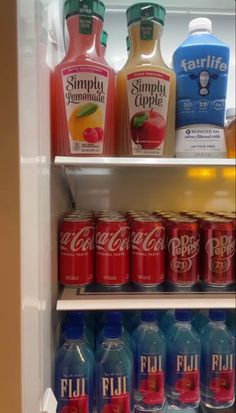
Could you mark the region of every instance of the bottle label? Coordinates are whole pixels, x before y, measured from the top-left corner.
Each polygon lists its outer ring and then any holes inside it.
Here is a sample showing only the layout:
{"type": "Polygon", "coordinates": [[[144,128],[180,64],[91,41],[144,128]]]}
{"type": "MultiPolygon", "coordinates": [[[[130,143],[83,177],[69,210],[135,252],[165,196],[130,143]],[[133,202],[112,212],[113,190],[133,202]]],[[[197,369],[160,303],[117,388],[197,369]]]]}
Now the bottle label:
{"type": "Polygon", "coordinates": [[[99,391],[99,406],[102,410],[100,411],[109,413],[115,412],[130,413],[131,409],[131,405],[130,390],[131,392],[130,384],[128,380],[127,376],[115,376],[105,375],[101,377],[101,391],[99,391]]]}
{"type": "Polygon", "coordinates": [[[206,366],[207,372],[207,382],[208,392],[213,396],[214,400],[220,404],[232,401],[234,398],[235,372],[234,368],[235,364],[235,360],[234,354],[227,353],[223,354],[217,353],[213,353],[208,360],[208,366],[206,366]]]}
{"type": "Polygon", "coordinates": [[[229,61],[229,48],[221,45],[215,45],[207,44],[211,40],[212,36],[202,34],[201,36],[195,35],[190,36],[191,38],[198,37],[202,44],[180,47],[175,53],[173,59],[173,63],[177,78],[177,96],[176,115],[177,137],[176,155],[180,157],[188,156],[189,157],[226,157],[226,150],[224,136],[225,106],[229,61]]]}
{"type": "Polygon", "coordinates": [[[168,369],[167,368],[169,391],[176,396],[175,397],[180,403],[184,404],[195,403],[199,402],[200,398],[200,387],[199,354],[181,354],[177,353],[168,359],[167,360],[169,364],[168,369]]]}
{"type": "Polygon", "coordinates": [[[164,370],[164,361],[162,355],[140,354],[138,361],[138,370],[137,385],[139,394],[141,394],[143,403],[149,405],[155,405],[162,406],[165,400],[164,387],[165,378],[163,368],[164,370]]]}
{"type": "Polygon", "coordinates": [[[92,33],[93,20],[92,15],[93,17],[93,0],[80,0],[79,5],[79,33],[83,34],[88,35],[92,33]]]}
{"type": "Polygon", "coordinates": [[[106,115],[107,98],[108,86],[109,72],[102,68],[98,68],[91,66],[81,66],[75,66],[62,70],[63,87],[65,107],[66,111],[70,149],[72,154],[103,154],[104,130],[106,115]]]}
{"type": "Polygon", "coordinates": [[[89,413],[89,407],[88,384],[88,379],[71,375],[68,377],[63,377],[60,379],[60,383],[58,383],[58,393],[59,393],[57,398],[58,402],[58,413],[61,413],[75,411],[79,413],[89,413]]]}
{"type": "Polygon", "coordinates": [[[170,77],[164,73],[156,71],[140,71],[128,74],[127,79],[127,84],[129,111],[130,135],[132,151],[132,155],[156,155],[161,156],[163,153],[166,130],[166,124],[168,108],[170,87],[170,77]]]}
{"type": "Polygon", "coordinates": [[[175,152],[177,157],[205,157],[209,158],[211,157],[224,158],[226,155],[226,151],[225,136],[224,129],[213,125],[200,124],[198,125],[191,125],[188,127],[177,129],[176,134],[176,148],[175,152]]]}

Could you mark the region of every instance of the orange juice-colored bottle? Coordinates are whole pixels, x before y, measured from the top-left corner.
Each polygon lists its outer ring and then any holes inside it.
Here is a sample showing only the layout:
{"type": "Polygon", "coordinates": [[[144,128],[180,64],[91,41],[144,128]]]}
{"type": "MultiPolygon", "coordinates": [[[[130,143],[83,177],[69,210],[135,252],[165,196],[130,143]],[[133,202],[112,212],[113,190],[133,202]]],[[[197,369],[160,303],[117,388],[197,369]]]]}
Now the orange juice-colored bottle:
{"type": "Polygon", "coordinates": [[[227,157],[230,158],[236,158],[236,108],[228,108],[226,112],[226,119],[227,123],[225,129],[225,135],[227,151],[227,157]]]}
{"type": "Polygon", "coordinates": [[[175,73],[167,67],[162,58],[160,48],[160,41],[164,23],[165,13],[165,9],[160,5],[153,3],[139,3],[128,8],[127,13],[128,28],[131,47],[128,59],[125,65],[118,74],[117,81],[117,102],[116,106],[117,118],[117,127],[119,131],[117,144],[119,155],[140,156],[170,157],[174,155],[176,82],[175,77],[175,73]]]}
{"type": "Polygon", "coordinates": [[[100,40],[103,27],[103,21],[105,10],[104,4],[98,0],[67,0],[65,4],[65,15],[69,36],[69,46],[65,57],[61,63],[55,67],[53,78],[52,104],[53,108],[52,112],[53,134],[52,138],[54,155],[67,156],[95,156],[112,155],[114,142],[114,112],[115,72],[106,62],[100,51],[100,40]]]}

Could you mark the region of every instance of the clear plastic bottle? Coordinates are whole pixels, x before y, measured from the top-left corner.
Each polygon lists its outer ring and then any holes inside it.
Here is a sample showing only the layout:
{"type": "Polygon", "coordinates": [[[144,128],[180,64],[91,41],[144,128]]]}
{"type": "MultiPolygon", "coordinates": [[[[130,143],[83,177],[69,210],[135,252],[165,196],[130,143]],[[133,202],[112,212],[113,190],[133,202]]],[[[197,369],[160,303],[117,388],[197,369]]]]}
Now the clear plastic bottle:
{"type": "Polygon", "coordinates": [[[92,413],[94,406],[94,355],[87,342],[84,337],[83,324],[81,323],[76,325],[70,324],[66,327],[66,339],[64,343],[57,353],[55,361],[55,371],[54,386],[55,394],[58,404],[57,413],[62,413],[66,411],[80,411],[84,413],[92,413]]]}
{"type": "Polygon", "coordinates": [[[228,158],[236,158],[236,108],[228,108],[226,111],[226,116],[225,137],[227,150],[227,154],[228,158]]]}
{"type": "Polygon", "coordinates": [[[165,401],[165,366],[166,360],[165,339],[163,334],[157,324],[157,313],[154,311],[142,311],[141,316],[141,323],[133,333],[133,338],[135,345],[134,359],[135,371],[135,389],[134,398],[135,412],[140,413],[138,412],[152,413],[163,408],[165,401]]]}
{"type": "Polygon", "coordinates": [[[170,328],[166,337],[167,355],[167,401],[170,408],[178,409],[182,411],[187,408],[197,408],[200,402],[200,340],[197,334],[191,324],[191,312],[186,310],[175,310],[175,324],[170,328]]]}
{"type": "Polygon", "coordinates": [[[127,16],[130,45],[130,50],[127,62],[118,74],[117,81],[117,100],[116,109],[118,137],[117,147],[120,155],[139,156],[172,157],[174,153],[175,121],[175,73],[167,67],[162,57],[160,47],[160,42],[164,24],[165,14],[165,9],[158,4],[146,2],[148,3],[137,3],[127,9],[127,16]]]}
{"type": "Polygon", "coordinates": [[[113,319],[113,322],[105,324],[102,343],[98,348],[95,355],[96,362],[95,369],[96,391],[96,404],[98,413],[114,412],[118,411],[130,413],[133,407],[132,393],[133,389],[133,357],[131,352],[128,348],[122,336],[122,332],[121,323],[115,322],[113,319]]]}
{"type": "Polygon", "coordinates": [[[228,329],[225,324],[225,312],[221,310],[209,310],[209,316],[210,320],[203,330],[201,337],[202,352],[201,357],[201,394],[202,402],[208,407],[217,409],[230,407],[234,404],[235,398],[234,392],[235,386],[235,339],[228,329]]]}

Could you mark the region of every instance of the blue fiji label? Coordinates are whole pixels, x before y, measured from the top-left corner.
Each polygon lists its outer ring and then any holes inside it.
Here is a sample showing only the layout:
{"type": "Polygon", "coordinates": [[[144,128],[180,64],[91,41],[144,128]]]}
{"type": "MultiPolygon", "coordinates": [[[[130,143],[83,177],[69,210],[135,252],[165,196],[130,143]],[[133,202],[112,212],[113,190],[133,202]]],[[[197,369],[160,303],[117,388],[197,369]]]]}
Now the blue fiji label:
{"type": "Polygon", "coordinates": [[[69,376],[71,377],[63,377],[59,379],[57,392],[58,406],[58,413],[69,413],[76,410],[76,413],[89,413],[89,405],[88,384],[88,380],[83,377],[69,376]]]}
{"type": "Polygon", "coordinates": [[[175,394],[175,398],[182,404],[195,404],[199,402],[200,398],[200,374],[199,367],[200,359],[199,354],[176,354],[169,358],[168,365],[168,382],[171,392],[175,394]]]}
{"type": "Polygon", "coordinates": [[[177,76],[177,83],[176,136],[176,152],[177,156],[221,157],[225,156],[226,150],[224,138],[225,105],[227,86],[229,59],[229,48],[223,45],[195,45],[191,44],[191,47],[180,47],[175,53],[173,59],[174,68],[177,76]]]}
{"type": "Polygon", "coordinates": [[[205,367],[203,366],[206,373],[202,376],[203,383],[207,388],[208,392],[214,399],[220,405],[231,402],[234,398],[235,378],[235,357],[233,353],[211,353],[207,358],[205,367]]]}
{"type": "Polygon", "coordinates": [[[131,391],[131,384],[127,376],[117,376],[103,375],[101,378],[101,386],[102,394],[97,395],[100,399],[100,404],[102,408],[102,413],[111,413],[115,412],[130,413],[131,411],[131,399],[130,395],[131,391]]]}
{"type": "Polygon", "coordinates": [[[164,404],[165,396],[164,386],[165,387],[164,359],[163,355],[140,354],[138,358],[138,366],[136,366],[136,375],[137,373],[136,382],[136,388],[143,398],[143,403],[150,405],[156,405],[161,406],[164,404]]]}

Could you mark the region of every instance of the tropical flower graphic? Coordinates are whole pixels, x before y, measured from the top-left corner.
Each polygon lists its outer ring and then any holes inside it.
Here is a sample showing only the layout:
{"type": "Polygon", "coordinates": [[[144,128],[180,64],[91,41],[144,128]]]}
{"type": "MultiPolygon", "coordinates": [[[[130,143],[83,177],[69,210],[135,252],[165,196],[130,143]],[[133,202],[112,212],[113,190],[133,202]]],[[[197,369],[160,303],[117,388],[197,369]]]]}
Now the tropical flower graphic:
{"type": "Polygon", "coordinates": [[[213,392],[215,400],[218,402],[222,402],[223,403],[229,401],[231,401],[234,397],[234,370],[230,370],[228,371],[220,372],[217,376],[212,379],[209,386],[211,391],[213,392]]]}
{"type": "Polygon", "coordinates": [[[182,378],[176,381],[175,385],[175,389],[178,394],[179,392],[179,400],[180,402],[185,404],[197,402],[199,399],[199,388],[200,382],[199,375],[199,371],[197,370],[198,371],[187,372],[183,374],[182,378]]]}
{"type": "Polygon", "coordinates": [[[79,396],[79,397],[75,399],[71,399],[67,405],[62,408],[62,410],[60,410],[60,413],[88,413],[89,409],[88,408],[89,403],[88,396],[87,394],[83,396],[79,396]]]}
{"type": "Polygon", "coordinates": [[[130,413],[130,397],[128,393],[124,393],[126,394],[122,394],[119,396],[114,396],[110,398],[111,402],[105,405],[104,406],[102,412],[103,413],[130,413]]]}
{"type": "Polygon", "coordinates": [[[142,380],[139,386],[139,390],[143,395],[143,402],[146,404],[152,405],[159,404],[163,404],[164,400],[164,373],[161,371],[153,373],[148,373],[147,378],[147,379],[142,380]]]}

